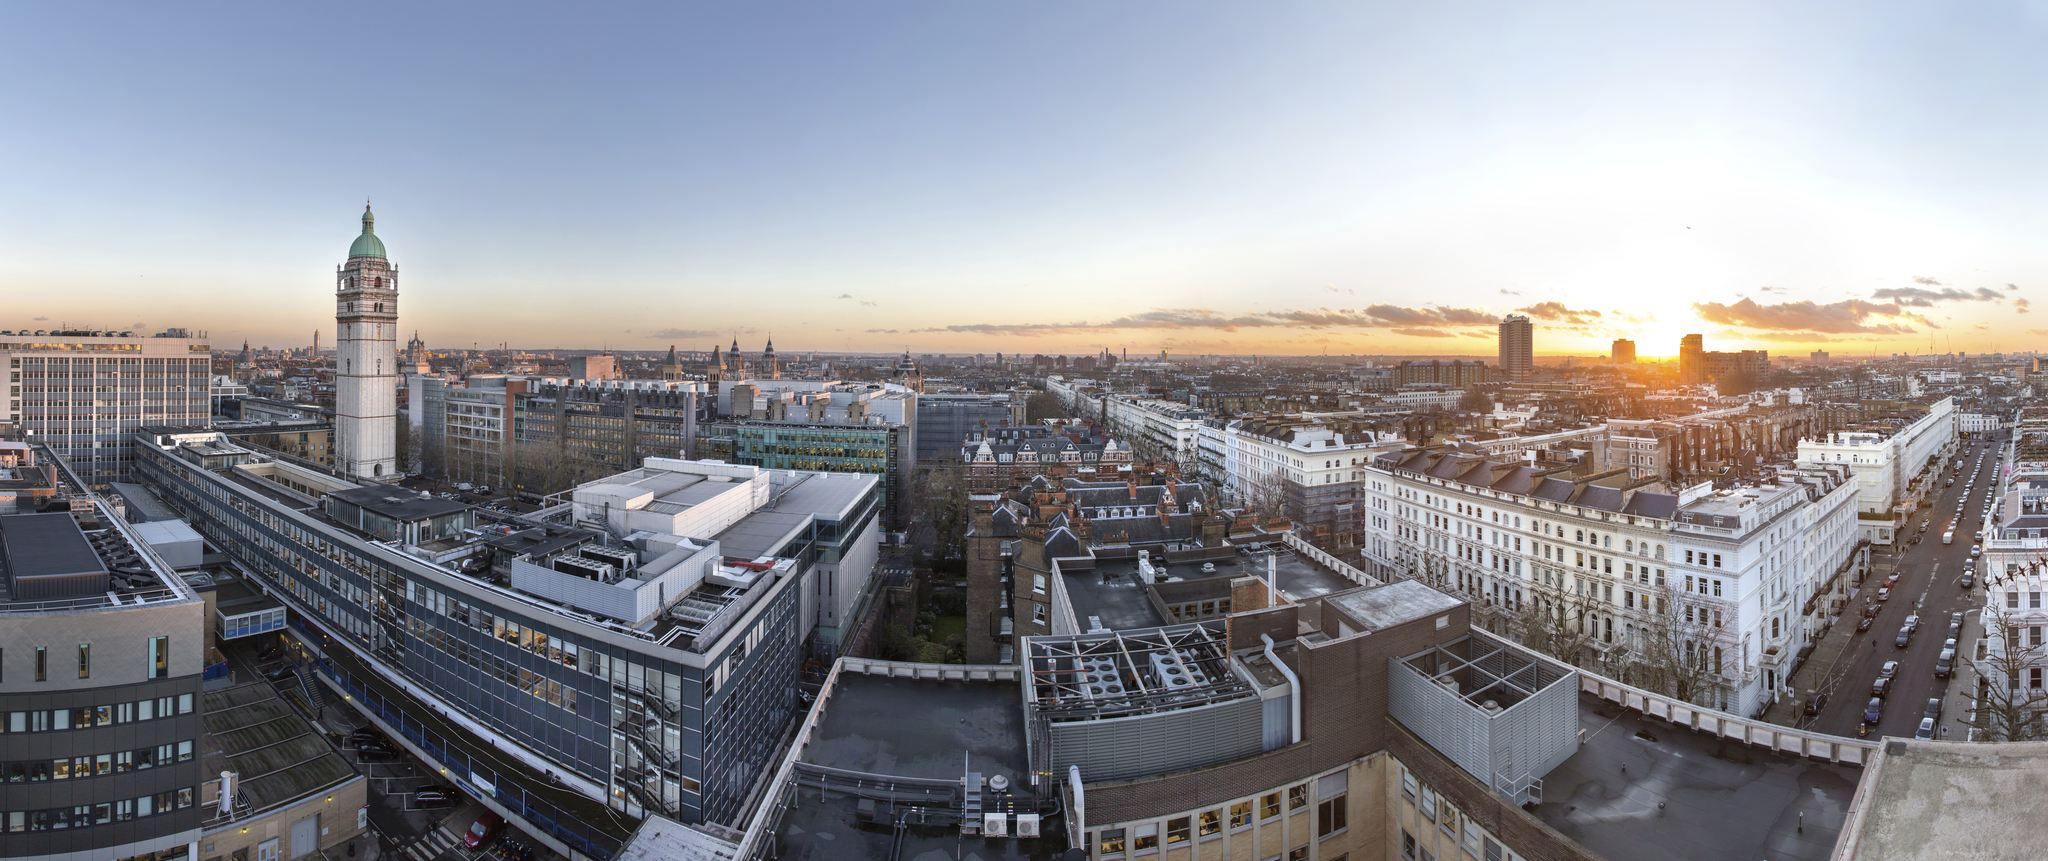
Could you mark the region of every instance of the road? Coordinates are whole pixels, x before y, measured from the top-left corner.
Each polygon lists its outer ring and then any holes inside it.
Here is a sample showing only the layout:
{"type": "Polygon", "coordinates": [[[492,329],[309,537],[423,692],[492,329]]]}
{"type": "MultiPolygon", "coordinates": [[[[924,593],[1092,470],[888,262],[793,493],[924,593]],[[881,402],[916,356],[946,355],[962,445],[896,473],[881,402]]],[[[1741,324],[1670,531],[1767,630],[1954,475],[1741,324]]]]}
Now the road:
{"type": "MultiPolygon", "coordinates": [[[[1946,639],[1951,613],[1982,611],[1982,580],[1966,591],[1958,582],[1974,545],[1973,534],[1983,528],[1983,507],[1995,484],[1994,444],[1968,446],[1960,456],[1963,468],[1952,486],[1944,486],[1938,498],[1908,523],[1914,531],[1922,520],[1933,518],[1920,543],[1906,548],[1897,560],[1898,583],[1868,631],[1856,634],[1821,686],[1831,694],[1819,716],[1801,719],[1801,726],[1832,734],[1854,736],[1858,732],[1873,681],[1879,677],[1883,662],[1900,661],[1878,724],[1872,726],[1871,736],[1911,737],[1916,732],[1928,699],[1945,696],[1948,679],[1935,677],[1933,668],[1946,639]],[[1921,623],[1906,649],[1896,648],[1895,639],[1907,616],[1917,613],[1921,623]],[[1954,517],[1956,540],[1946,546],[1940,542],[1942,526],[1954,517]],[[1958,500],[1963,502],[1962,514],[1955,514],[1958,500]]],[[[1843,622],[1853,625],[1860,616],[1863,599],[1874,596],[1882,580],[1867,580],[1843,622]]],[[[1958,643],[1959,657],[1972,654],[1973,642],[1958,643]]],[[[1944,701],[1944,718],[1962,704],[1944,701]]]]}

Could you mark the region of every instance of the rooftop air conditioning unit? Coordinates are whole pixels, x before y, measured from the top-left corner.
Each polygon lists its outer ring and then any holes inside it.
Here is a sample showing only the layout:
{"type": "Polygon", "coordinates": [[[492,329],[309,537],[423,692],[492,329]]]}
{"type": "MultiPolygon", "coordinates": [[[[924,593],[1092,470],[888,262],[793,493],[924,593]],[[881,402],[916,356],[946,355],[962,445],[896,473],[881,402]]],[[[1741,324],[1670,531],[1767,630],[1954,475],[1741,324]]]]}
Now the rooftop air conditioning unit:
{"type": "Polygon", "coordinates": [[[1036,814],[1027,814],[1021,813],[1016,816],[1016,836],[1020,838],[1036,838],[1040,836],[1040,816],[1036,814]]]}
{"type": "Polygon", "coordinates": [[[1001,813],[987,813],[983,814],[982,833],[984,837],[1003,837],[1008,835],[1007,820],[1007,814],[1001,813]]]}

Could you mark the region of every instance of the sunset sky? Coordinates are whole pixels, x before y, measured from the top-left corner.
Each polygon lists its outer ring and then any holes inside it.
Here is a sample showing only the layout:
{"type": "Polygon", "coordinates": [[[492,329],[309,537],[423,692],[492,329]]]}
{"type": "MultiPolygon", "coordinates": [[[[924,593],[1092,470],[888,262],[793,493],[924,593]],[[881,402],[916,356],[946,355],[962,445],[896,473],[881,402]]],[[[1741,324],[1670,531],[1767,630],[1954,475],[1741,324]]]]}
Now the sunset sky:
{"type": "Polygon", "coordinates": [[[973,352],[1490,354],[1500,314],[1535,315],[1538,353],[1602,355],[1613,337],[1634,337],[1643,356],[1672,355],[1683,333],[1704,332],[1710,348],[1850,354],[2034,349],[2048,339],[2028,304],[2048,278],[2048,3],[913,3],[676,4],[23,5],[0,31],[1,97],[0,328],[181,326],[209,330],[215,344],[332,342],[332,284],[368,197],[400,277],[402,323],[434,345],[650,349],[775,338],[779,350],[973,352]]]}

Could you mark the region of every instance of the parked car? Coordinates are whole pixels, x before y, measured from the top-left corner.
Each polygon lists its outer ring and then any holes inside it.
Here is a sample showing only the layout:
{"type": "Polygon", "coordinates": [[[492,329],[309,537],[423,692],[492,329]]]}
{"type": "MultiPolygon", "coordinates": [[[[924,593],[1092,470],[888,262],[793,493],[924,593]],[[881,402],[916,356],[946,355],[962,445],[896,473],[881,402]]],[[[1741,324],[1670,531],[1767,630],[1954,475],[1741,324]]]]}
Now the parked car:
{"type": "Polygon", "coordinates": [[[1892,679],[1888,677],[1881,677],[1873,681],[1870,693],[1873,697],[1882,697],[1887,696],[1892,679]]]}
{"type": "Polygon", "coordinates": [[[1825,692],[1814,693],[1806,702],[1805,707],[1805,714],[1810,716],[1819,714],[1824,707],[1828,698],[1825,692]]]}
{"type": "Polygon", "coordinates": [[[399,760],[400,756],[397,752],[380,747],[364,745],[358,745],[356,749],[358,760],[362,762],[387,762],[399,760]]]}
{"type": "Polygon", "coordinates": [[[428,808],[438,808],[451,806],[456,802],[453,795],[443,790],[430,788],[416,791],[413,796],[414,807],[423,809],[428,808]]]}
{"type": "Polygon", "coordinates": [[[1906,617],[1904,624],[1907,630],[1917,633],[1917,629],[1920,621],[1917,615],[1910,615],[1906,617]]]}
{"type": "Polygon", "coordinates": [[[1879,602],[1884,602],[1888,601],[1891,595],[1891,589],[1887,587],[1879,589],[1876,597],[1879,602]]]}
{"type": "Polygon", "coordinates": [[[1863,719],[1865,723],[1876,724],[1881,718],[1883,702],[1881,698],[1873,697],[1869,700],[1863,715],[1863,719]]]}
{"type": "Polygon", "coordinates": [[[497,834],[504,822],[496,812],[484,811],[464,833],[462,838],[466,847],[473,850],[488,844],[497,834]]]}
{"type": "Polygon", "coordinates": [[[1895,638],[1895,644],[1897,648],[1905,648],[1910,644],[1910,640],[1913,632],[1910,627],[1902,627],[1895,638]]]}
{"type": "Polygon", "coordinates": [[[1949,626],[1949,637],[1953,639],[1958,637],[1964,620],[1961,612],[1951,614],[1949,626]]]}
{"type": "Polygon", "coordinates": [[[1887,661],[1882,664],[1880,672],[1881,676],[1889,678],[1895,675],[1900,663],[1895,661],[1887,661]]]}
{"type": "Polygon", "coordinates": [[[360,754],[379,753],[385,753],[389,754],[397,752],[394,746],[381,740],[372,740],[370,741],[359,741],[355,742],[356,751],[360,754]]]}
{"type": "Polygon", "coordinates": [[[1932,740],[1935,736],[1935,728],[1936,722],[1930,718],[1923,718],[1920,722],[1914,737],[1923,740],[1932,740]]]}
{"type": "Polygon", "coordinates": [[[1981,555],[1982,550],[1981,546],[1972,546],[1970,552],[1970,558],[1974,559],[1981,555]]]}
{"type": "Polygon", "coordinates": [[[369,743],[382,745],[386,743],[386,739],[382,733],[371,727],[364,727],[353,730],[350,736],[351,741],[358,744],[369,743]]]}
{"type": "Polygon", "coordinates": [[[1966,589],[1974,587],[1974,572],[1966,570],[1964,574],[1959,578],[1958,582],[1961,587],[1966,589]]]}
{"type": "Polygon", "coordinates": [[[1878,613],[1880,608],[1876,604],[1872,603],[1870,604],[1866,604],[1865,608],[1864,615],[1868,617],[1874,617],[1878,613]]]}
{"type": "Polygon", "coordinates": [[[1937,658],[1934,669],[1934,675],[1938,678],[1946,678],[1952,673],[1955,653],[1955,649],[1944,649],[1937,658]]]}
{"type": "Polygon", "coordinates": [[[281,682],[295,675],[296,670],[293,665],[286,663],[279,666],[265,673],[265,677],[274,682],[281,682]]]}
{"type": "Polygon", "coordinates": [[[1928,719],[1934,719],[1938,720],[1941,715],[1942,707],[1942,700],[1939,698],[1929,698],[1926,705],[1923,710],[1923,718],[1928,719]]]}
{"type": "Polygon", "coordinates": [[[1874,622],[1874,618],[1870,616],[1864,616],[1859,621],[1857,625],[1857,631],[1861,632],[1869,630],[1874,622]]]}

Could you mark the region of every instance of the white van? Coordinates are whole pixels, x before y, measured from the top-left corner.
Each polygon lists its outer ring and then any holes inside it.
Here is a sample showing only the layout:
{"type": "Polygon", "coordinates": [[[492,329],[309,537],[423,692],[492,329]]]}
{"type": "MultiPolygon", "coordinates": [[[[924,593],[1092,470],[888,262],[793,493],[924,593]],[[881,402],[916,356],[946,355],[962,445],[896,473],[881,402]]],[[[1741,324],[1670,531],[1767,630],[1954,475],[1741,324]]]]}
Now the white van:
{"type": "Polygon", "coordinates": [[[465,492],[469,492],[473,490],[473,485],[465,482],[457,484],[456,487],[459,491],[465,492]]]}
{"type": "Polygon", "coordinates": [[[1954,534],[1953,529],[1944,533],[1942,539],[1942,544],[1951,544],[1953,540],[1954,534]]]}

